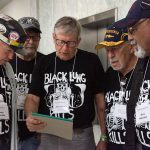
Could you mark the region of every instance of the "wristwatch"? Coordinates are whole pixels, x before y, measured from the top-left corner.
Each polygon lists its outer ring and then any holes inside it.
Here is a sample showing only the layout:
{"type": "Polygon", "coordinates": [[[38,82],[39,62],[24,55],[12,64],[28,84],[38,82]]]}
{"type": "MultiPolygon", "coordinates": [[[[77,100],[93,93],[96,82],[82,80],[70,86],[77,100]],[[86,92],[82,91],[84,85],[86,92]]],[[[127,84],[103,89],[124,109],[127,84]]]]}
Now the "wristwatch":
{"type": "Polygon", "coordinates": [[[106,134],[102,134],[100,137],[100,141],[107,141],[107,135],[106,134]]]}

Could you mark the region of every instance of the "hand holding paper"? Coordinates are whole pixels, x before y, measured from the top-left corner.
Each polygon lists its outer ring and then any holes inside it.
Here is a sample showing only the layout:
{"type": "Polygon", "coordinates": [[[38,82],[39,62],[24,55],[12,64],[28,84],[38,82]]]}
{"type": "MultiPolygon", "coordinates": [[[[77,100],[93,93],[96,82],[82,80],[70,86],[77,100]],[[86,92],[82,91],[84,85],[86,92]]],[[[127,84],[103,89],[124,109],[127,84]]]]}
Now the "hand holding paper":
{"type": "Polygon", "coordinates": [[[46,122],[44,122],[39,119],[33,118],[32,116],[28,116],[26,120],[26,124],[29,130],[29,131],[34,132],[42,129],[46,126],[46,122]]]}
{"type": "MultiPolygon", "coordinates": [[[[72,140],[73,128],[73,121],[68,119],[59,118],[53,117],[46,115],[39,114],[35,113],[32,113],[32,121],[34,121],[38,126],[37,125],[38,130],[36,130],[37,132],[46,133],[58,136],[64,138],[71,140],[72,140]]],[[[35,124],[34,127],[35,128],[36,128],[35,124]]],[[[31,119],[30,117],[29,119],[31,119]]]]}

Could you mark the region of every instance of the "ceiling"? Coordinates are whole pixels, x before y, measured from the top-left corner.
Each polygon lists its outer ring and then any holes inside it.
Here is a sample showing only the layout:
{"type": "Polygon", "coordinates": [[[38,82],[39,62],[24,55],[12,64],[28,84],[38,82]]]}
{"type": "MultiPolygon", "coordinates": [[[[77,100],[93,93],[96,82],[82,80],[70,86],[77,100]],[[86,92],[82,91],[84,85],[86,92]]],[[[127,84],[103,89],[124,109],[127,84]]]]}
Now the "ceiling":
{"type": "Polygon", "coordinates": [[[0,9],[1,9],[7,5],[8,3],[12,1],[13,0],[0,0],[0,9]]]}

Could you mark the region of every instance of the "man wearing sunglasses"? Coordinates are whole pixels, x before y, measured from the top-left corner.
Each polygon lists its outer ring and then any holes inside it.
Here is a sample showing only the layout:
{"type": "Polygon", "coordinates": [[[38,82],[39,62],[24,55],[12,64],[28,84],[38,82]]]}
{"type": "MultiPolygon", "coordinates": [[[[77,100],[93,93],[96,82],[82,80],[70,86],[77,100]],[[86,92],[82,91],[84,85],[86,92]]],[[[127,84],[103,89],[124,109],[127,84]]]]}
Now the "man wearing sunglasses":
{"type": "Polygon", "coordinates": [[[127,28],[120,29],[113,26],[113,24],[107,28],[104,40],[96,45],[96,49],[98,49],[105,48],[106,50],[108,59],[111,67],[108,68],[105,75],[105,89],[106,111],[106,125],[108,133],[108,137],[107,150],[123,150],[125,142],[126,128],[125,126],[127,118],[126,113],[126,109],[130,94],[133,72],[137,61],[137,57],[134,55],[134,51],[133,47],[128,41],[128,37],[127,28]]]}
{"type": "Polygon", "coordinates": [[[18,54],[16,53],[13,60],[11,62],[13,68],[15,73],[15,77],[17,81],[17,97],[18,95],[17,104],[17,114],[19,137],[19,150],[37,150],[37,148],[40,142],[40,139],[38,134],[35,134],[31,132],[27,129],[25,119],[26,119],[24,109],[24,103],[26,96],[28,92],[29,86],[31,82],[32,75],[33,69],[38,60],[44,55],[42,54],[37,51],[38,49],[39,44],[40,40],[40,36],[41,32],[40,27],[38,20],[32,17],[23,17],[18,20],[19,23],[23,28],[27,34],[27,38],[25,42],[24,47],[25,50],[23,56],[22,54],[18,54]]]}
{"type": "Polygon", "coordinates": [[[142,145],[142,149],[145,150],[149,150],[150,148],[150,120],[149,116],[150,112],[150,88],[149,84],[150,80],[150,30],[150,1],[148,0],[139,0],[134,2],[127,15],[126,18],[123,19],[117,22],[116,25],[117,26],[121,28],[126,26],[128,29],[129,35],[129,39],[134,46],[135,48],[135,55],[143,59],[139,59],[139,60],[136,66],[133,76],[133,84],[131,90],[131,96],[128,104],[127,111],[127,124],[126,145],[128,150],[130,146],[133,150],[132,146],[135,142],[135,131],[138,138],[138,139],[142,145]]]}
{"type": "Polygon", "coordinates": [[[0,149],[3,150],[17,150],[17,124],[16,103],[16,85],[14,73],[12,69],[12,68],[8,62],[9,61],[13,59],[14,52],[23,54],[23,46],[25,41],[27,37],[26,34],[23,29],[16,20],[6,15],[2,14],[0,14],[0,149]]]}
{"type": "Polygon", "coordinates": [[[34,69],[32,81],[26,101],[25,106],[26,113],[28,114],[27,121],[27,125],[30,131],[37,131],[44,127],[43,122],[39,120],[35,120],[30,114],[33,112],[37,112],[39,106],[42,107],[40,113],[47,115],[51,117],[57,117],[63,119],[69,119],[73,120],[73,135],[72,140],[68,140],[60,137],[49,134],[41,134],[41,144],[39,148],[41,150],[54,150],[58,149],[63,150],[95,150],[96,148],[94,139],[92,126],[92,122],[95,116],[94,99],[96,104],[99,120],[100,120],[101,134],[103,135],[97,147],[97,150],[105,150],[106,138],[104,116],[105,107],[103,91],[104,71],[98,56],[92,53],[88,52],[78,49],[79,44],[81,40],[80,34],[81,32],[81,28],[79,22],[74,18],[65,16],[59,19],[56,23],[54,27],[53,38],[56,50],[57,51],[47,56],[41,61],[39,66],[34,69]]]}

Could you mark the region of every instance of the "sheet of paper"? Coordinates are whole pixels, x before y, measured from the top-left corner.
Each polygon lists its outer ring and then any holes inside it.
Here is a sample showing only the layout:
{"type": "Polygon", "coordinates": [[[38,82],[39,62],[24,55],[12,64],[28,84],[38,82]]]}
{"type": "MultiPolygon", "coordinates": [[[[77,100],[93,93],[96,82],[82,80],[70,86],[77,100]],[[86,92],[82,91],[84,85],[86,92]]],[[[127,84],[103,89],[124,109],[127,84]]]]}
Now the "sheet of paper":
{"type": "Polygon", "coordinates": [[[73,121],[68,119],[59,118],[53,117],[46,115],[36,113],[32,113],[32,117],[36,118],[37,119],[41,120],[41,121],[46,123],[46,127],[44,129],[37,131],[41,133],[46,133],[54,135],[70,140],[72,140],[73,128],[73,121]]]}

